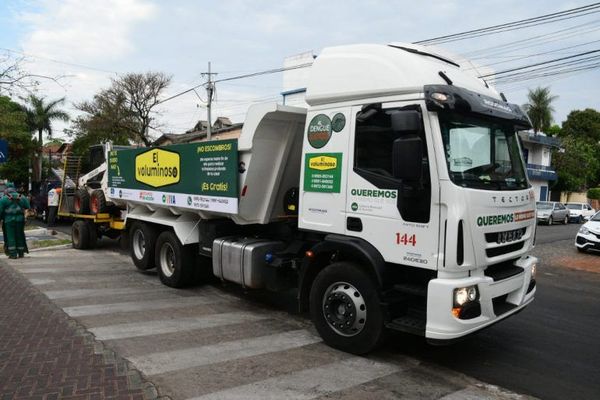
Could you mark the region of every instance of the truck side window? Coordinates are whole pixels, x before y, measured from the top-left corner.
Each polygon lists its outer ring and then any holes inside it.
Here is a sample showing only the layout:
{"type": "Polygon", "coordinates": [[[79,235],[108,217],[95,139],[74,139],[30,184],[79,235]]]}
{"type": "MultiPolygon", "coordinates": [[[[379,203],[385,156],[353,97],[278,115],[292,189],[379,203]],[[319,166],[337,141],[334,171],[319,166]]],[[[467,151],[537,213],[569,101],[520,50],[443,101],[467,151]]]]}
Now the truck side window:
{"type": "Polygon", "coordinates": [[[424,129],[412,132],[395,132],[392,128],[390,115],[399,110],[416,110],[421,112],[420,107],[415,105],[402,108],[390,109],[371,109],[368,116],[358,114],[356,124],[354,155],[354,171],[359,175],[377,187],[383,189],[398,190],[397,207],[403,219],[412,222],[428,222],[430,214],[430,203],[431,191],[426,141],[424,129]],[[417,135],[421,138],[423,147],[422,178],[420,182],[403,182],[393,177],[392,160],[393,142],[405,134],[417,135]]]}

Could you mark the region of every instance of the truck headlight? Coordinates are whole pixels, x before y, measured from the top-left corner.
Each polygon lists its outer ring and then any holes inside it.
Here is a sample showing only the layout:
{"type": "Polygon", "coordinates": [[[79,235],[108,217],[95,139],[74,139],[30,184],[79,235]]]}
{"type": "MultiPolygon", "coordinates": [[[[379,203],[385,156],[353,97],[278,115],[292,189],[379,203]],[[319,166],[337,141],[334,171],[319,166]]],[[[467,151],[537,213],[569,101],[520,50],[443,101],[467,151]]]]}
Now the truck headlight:
{"type": "Polygon", "coordinates": [[[589,229],[587,227],[583,226],[579,229],[579,233],[584,234],[589,234],[589,229]]]}
{"type": "Polygon", "coordinates": [[[458,288],[454,289],[454,307],[461,307],[470,302],[476,301],[479,296],[477,286],[473,285],[468,287],[458,288]]]}

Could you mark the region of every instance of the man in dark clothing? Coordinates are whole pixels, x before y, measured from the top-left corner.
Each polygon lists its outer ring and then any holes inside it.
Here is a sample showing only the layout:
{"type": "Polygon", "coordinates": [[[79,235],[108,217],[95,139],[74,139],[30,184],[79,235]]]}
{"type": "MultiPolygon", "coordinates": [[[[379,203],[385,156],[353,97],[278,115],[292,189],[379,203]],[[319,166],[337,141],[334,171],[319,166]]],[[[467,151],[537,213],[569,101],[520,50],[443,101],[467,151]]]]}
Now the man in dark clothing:
{"type": "Polygon", "coordinates": [[[23,257],[25,252],[28,252],[24,231],[25,223],[25,210],[30,207],[27,197],[17,193],[13,185],[8,183],[5,196],[0,199],[0,217],[3,221],[3,231],[5,234],[6,254],[11,258],[23,257]]]}

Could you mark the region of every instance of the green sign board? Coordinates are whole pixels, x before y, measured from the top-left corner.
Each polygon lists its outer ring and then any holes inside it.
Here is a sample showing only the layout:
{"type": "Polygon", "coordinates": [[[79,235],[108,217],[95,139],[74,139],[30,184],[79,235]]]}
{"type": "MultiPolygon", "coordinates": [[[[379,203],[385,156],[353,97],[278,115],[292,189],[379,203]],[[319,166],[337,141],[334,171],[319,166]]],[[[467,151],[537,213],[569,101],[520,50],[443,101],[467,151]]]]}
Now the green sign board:
{"type": "Polygon", "coordinates": [[[315,192],[336,193],[340,193],[342,164],[342,153],[307,153],[305,156],[304,191],[315,192]]]}
{"type": "Polygon", "coordinates": [[[168,146],[110,151],[108,183],[111,198],[136,201],[144,203],[163,204],[184,208],[229,213],[237,213],[238,201],[238,163],[237,140],[221,140],[168,146]]]}
{"type": "Polygon", "coordinates": [[[313,148],[319,149],[325,146],[329,141],[332,135],[332,130],[331,121],[327,115],[323,114],[319,114],[312,118],[307,129],[307,134],[309,143],[313,148]]]}

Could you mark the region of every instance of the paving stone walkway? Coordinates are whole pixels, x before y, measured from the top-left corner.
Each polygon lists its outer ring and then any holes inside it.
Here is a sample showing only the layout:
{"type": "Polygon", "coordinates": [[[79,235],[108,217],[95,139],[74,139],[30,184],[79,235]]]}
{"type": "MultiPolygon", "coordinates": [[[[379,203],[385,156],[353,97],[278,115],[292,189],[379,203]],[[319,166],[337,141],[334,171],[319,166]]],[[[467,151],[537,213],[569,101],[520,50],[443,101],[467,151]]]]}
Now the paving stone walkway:
{"type": "Polygon", "coordinates": [[[0,260],[0,400],[33,399],[98,400],[105,399],[140,400],[156,398],[157,392],[152,384],[144,381],[140,374],[112,351],[107,349],[82,327],[51,302],[22,276],[0,260]]]}

